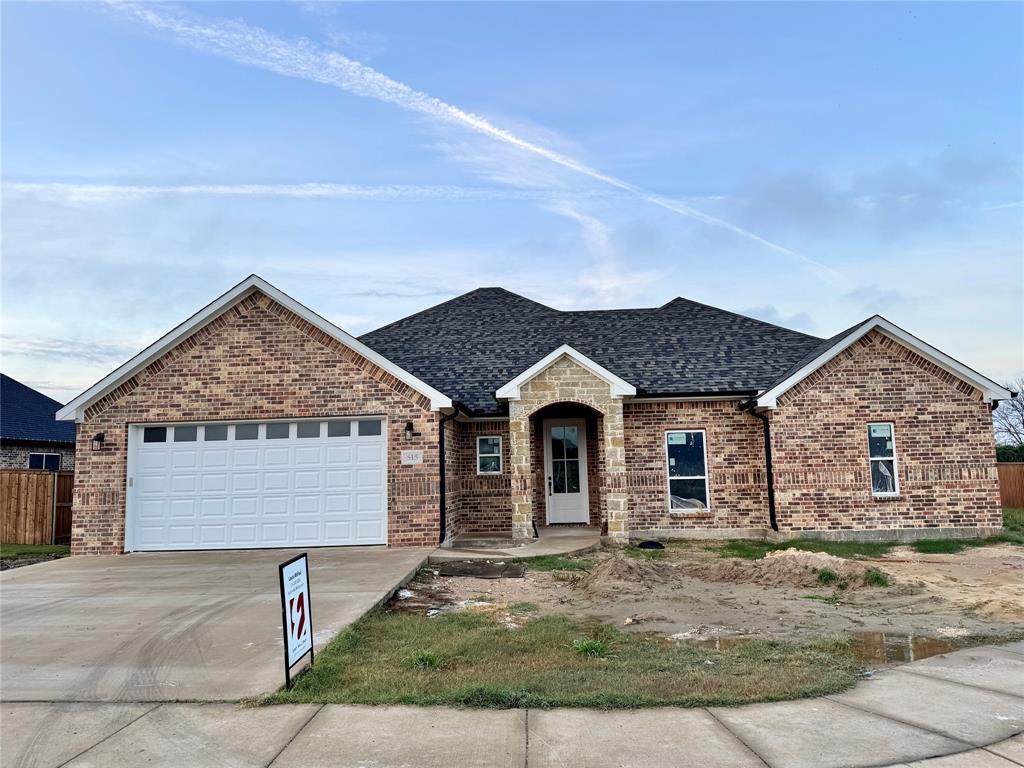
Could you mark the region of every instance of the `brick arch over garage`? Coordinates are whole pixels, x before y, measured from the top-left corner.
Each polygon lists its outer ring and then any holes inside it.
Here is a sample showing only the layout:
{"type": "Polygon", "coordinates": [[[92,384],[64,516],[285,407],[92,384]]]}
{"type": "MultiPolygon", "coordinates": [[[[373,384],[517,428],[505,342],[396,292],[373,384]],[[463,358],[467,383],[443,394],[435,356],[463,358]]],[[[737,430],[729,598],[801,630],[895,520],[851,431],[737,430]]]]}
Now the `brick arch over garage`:
{"type": "Polygon", "coordinates": [[[628,539],[627,520],[627,496],[624,491],[625,459],[622,398],[613,395],[609,383],[567,356],[560,359],[520,386],[519,399],[509,401],[510,455],[513,535],[518,538],[532,538],[532,523],[535,513],[535,497],[542,489],[537,487],[534,471],[534,446],[532,436],[532,416],[544,408],[561,403],[571,403],[586,407],[601,414],[602,428],[598,436],[604,466],[600,479],[601,506],[606,510],[608,534],[613,539],[628,539]]]}

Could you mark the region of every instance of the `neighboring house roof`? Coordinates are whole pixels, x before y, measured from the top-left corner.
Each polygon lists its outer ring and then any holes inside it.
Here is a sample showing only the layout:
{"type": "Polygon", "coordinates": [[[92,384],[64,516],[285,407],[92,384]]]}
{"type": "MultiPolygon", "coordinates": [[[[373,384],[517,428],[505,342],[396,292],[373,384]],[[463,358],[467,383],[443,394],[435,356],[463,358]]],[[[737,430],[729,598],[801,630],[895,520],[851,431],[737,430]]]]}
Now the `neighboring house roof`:
{"type": "Polygon", "coordinates": [[[386,358],[256,275],[251,275],[226,292],[70,402],[56,414],[60,420],[80,420],[88,407],[140,371],[239,301],[257,291],[262,293],[395,377],[429,399],[433,409],[452,408],[452,402],[447,396],[386,358]]]}
{"type": "Polygon", "coordinates": [[[497,414],[504,410],[494,393],[564,343],[634,387],[638,396],[698,394],[757,394],[820,344],[822,339],[681,298],[658,308],[584,311],[559,311],[500,288],[480,288],[364,335],[359,340],[431,383],[475,414],[497,414]]]}
{"type": "Polygon", "coordinates": [[[62,407],[61,403],[25,385],[6,375],[0,374],[0,439],[27,442],[74,444],[76,434],[75,425],[55,420],[55,413],[62,407]]]}

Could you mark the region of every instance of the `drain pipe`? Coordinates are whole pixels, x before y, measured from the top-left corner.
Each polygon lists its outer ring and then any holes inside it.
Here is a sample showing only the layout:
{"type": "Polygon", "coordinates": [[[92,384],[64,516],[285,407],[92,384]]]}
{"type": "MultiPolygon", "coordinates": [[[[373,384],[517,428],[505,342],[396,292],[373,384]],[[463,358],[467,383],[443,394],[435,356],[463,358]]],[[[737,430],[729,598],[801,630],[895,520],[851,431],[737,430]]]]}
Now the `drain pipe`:
{"type": "Polygon", "coordinates": [[[439,470],[440,474],[439,491],[439,544],[443,544],[446,538],[447,515],[446,504],[446,467],[445,444],[445,424],[455,419],[459,413],[457,407],[450,415],[441,414],[439,421],[439,470]]]}
{"type": "Polygon", "coordinates": [[[763,426],[765,461],[769,515],[769,522],[771,529],[775,531],[779,530],[776,513],[776,506],[772,456],[770,419],[764,414],[753,410],[753,400],[739,406],[741,410],[746,410],[761,421],[763,426]]]}

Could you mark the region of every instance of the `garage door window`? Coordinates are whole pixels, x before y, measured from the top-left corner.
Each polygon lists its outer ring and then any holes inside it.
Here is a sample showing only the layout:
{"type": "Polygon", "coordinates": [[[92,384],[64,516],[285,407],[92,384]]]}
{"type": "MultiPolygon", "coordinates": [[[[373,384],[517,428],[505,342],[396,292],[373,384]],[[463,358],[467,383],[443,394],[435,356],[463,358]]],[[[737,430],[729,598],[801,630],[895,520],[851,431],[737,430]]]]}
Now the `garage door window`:
{"type": "Polygon", "coordinates": [[[174,428],[174,442],[195,442],[197,439],[197,426],[179,426],[174,428]]]}
{"type": "Polygon", "coordinates": [[[328,423],[328,437],[349,437],[351,434],[351,422],[347,421],[332,421],[328,423]]]}
{"type": "Polygon", "coordinates": [[[209,425],[204,428],[204,441],[227,441],[228,429],[227,425],[209,425]]]}
{"type": "Polygon", "coordinates": [[[321,426],[319,422],[300,422],[297,426],[297,438],[319,438],[321,426]]]}
{"type": "Polygon", "coordinates": [[[167,429],[166,427],[146,427],[144,430],[143,441],[146,443],[161,443],[166,441],[167,429]]]}
{"type": "Polygon", "coordinates": [[[254,440],[258,439],[259,433],[259,424],[240,424],[235,426],[235,440],[254,440]]]}
{"type": "Polygon", "coordinates": [[[381,421],[377,420],[363,420],[358,422],[359,426],[359,436],[377,436],[381,435],[381,421]]]}
{"type": "Polygon", "coordinates": [[[286,439],[289,437],[291,424],[286,423],[268,423],[266,426],[266,439],[286,439]]]}

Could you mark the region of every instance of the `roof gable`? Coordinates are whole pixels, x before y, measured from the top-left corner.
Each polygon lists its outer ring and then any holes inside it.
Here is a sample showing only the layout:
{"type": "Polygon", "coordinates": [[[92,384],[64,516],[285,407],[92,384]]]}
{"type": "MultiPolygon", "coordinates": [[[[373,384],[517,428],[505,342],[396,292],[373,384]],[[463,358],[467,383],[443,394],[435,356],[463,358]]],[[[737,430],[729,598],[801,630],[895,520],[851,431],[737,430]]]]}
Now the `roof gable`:
{"type": "Polygon", "coordinates": [[[0,438],[8,440],[69,443],[75,443],[76,434],[74,425],[64,423],[56,420],[55,415],[62,406],[59,402],[6,375],[0,374],[0,438]]]}
{"type": "Polygon", "coordinates": [[[778,398],[873,330],[877,330],[889,336],[944,370],[976,387],[983,393],[984,401],[988,403],[1011,398],[1012,392],[921,340],[879,315],[875,315],[865,321],[838,334],[817,347],[793,366],[754,399],[755,408],[776,409],[778,398]]]}
{"type": "Polygon", "coordinates": [[[162,356],[212,320],[244,298],[258,291],[308,322],[318,329],[351,349],[429,399],[434,410],[453,406],[450,398],[350,335],[256,275],[251,275],[219,297],[67,404],[55,415],[58,420],[81,420],[87,408],[162,356]]]}
{"type": "Polygon", "coordinates": [[[563,358],[570,359],[592,374],[608,383],[612,397],[634,396],[637,392],[635,387],[568,345],[563,344],[505,384],[496,391],[495,396],[500,399],[513,400],[520,400],[520,388],[563,358]]]}

